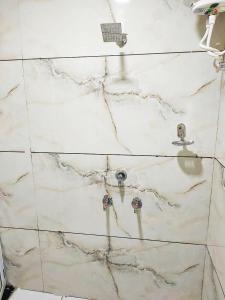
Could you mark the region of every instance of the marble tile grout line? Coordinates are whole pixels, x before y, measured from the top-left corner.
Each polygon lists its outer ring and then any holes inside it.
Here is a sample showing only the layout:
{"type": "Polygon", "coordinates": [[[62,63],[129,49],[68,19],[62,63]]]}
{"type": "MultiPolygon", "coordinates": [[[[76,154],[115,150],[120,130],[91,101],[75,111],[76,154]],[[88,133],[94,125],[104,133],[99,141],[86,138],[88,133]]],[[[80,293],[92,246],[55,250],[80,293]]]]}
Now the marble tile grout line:
{"type": "Polygon", "coordinates": [[[96,55],[76,56],[63,56],[43,57],[39,57],[23,58],[25,57],[20,58],[4,59],[0,59],[0,62],[15,61],[25,61],[40,60],[59,59],[74,59],[89,58],[112,57],[131,56],[139,56],[158,55],[167,55],[172,54],[170,55],[177,54],[189,54],[204,53],[207,51],[197,50],[188,50],[186,51],[181,51],[161,52],[157,52],[141,53],[137,53],[117,54],[108,54],[96,55]]]}
{"type": "Polygon", "coordinates": [[[21,150],[0,150],[0,153],[25,153],[25,151],[21,150]]]}
{"type": "MultiPolygon", "coordinates": [[[[144,239],[139,238],[123,236],[108,235],[89,233],[76,232],[66,231],[53,230],[29,228],[18,227],[14,227],[0,226],[0,229],[13,230],[19,230],[39,232],[56,233],[62,233],[76,235],[102,237],[108,237],[118,239],[126,239],[131,240],[146,241],[155,242],[166,243],[177,244],[188,245],[203,246],[207,246],[207,244],[201,243],[188,242],[180,241],[161,240],[157,239],[153,239],[143,238],[144,239]]],[[[214,245],[209,245],[212,246],[214,245]]]]}
{"type": "Polygon", "coordinates": [[[207,250],[207,246],[206,244],[205,249],[204,262],[202,276],[201,292],[201,300],[203,300],[203,296],[204,282],[205,269],[206,265],[206,258],[207,250]]]}
{"type": "Polygon", "coordinates": [[[219,131],[220,115],[221,106],[222,98],[222,93],[223,77],[223,73],[221,74],[220,83],[220,88],[219,86],[220,90],[219,103],[218,109],[217,122],[216,135],[214,149],[214,157],[216,156],[217,148],[218,137],[219,131]]]}
{"type": "MultiPolygon", "coordinates": [[[[27,137],[28,139],[27,144],[28,142],[27,148],[26,154],[27,152],[30,157],[31,169],[32,177],[33,191],[34,201],[36,196],[35,193],[35,184],[34,173],[34,169],[31,151],[31,133],[30,126],[29,111],[28,98],[26,86],[25,72],[24,69],[24,63],[23,59],[21,63],[22,65],[23,85],[24,93],[25,97],[26,109],[27,132],[27,137]]],[[[41,252],[40,237],[38,214],[37,205],[37,201],[35,201],[36,223],[37,229],[38,229],[37,233],[38,237],[39,253],[40,259],[41,272],[42,284],[42,288],[43,292],[45,291],[44,280],[43,268],[43,264],[41,252]]],[[[22,56],[23,54],[23,48],[22,50],[22,56]]]]}
{"type": "MultiPolygon", "coordinates": [[[[84,152],[64,152],[44,151],[32,151],[31,149],[30,153],[33,154],[50,154],[69,155],[81,155],[100,156],[115,156],[134,157],[145,157],[170,158],[187,158],[206,159],[216,159],[222,166],[222,164],[216,157],[212,156],[195,156],[169,155],[146,154],[134,154],[114,153],[98,153],[90,152],[92,153],[84,152]]],[[[20,150],[0,150],[0,153],[26,153],[26,151],[20,150]]]]}
{"type": "Polygon", "coordinates": [[[32,151],[31,149],[31,154],[54,154],[77,155],[81,155],[106,156],[113,156],[138,157],[159,157],[177,158],[175,157],[184,158],[189,158],[208,159],[215,159],[215,157],[211,156],[186,156],[178,155],[180,156],[174,155],[166,155],[148,154],[131,154],[113,153],[99,153],[89,152],[91,153],[85,152],[63,152],[45,151],[32,151]]]}
{"type": "Polygon", "coordinates": [[[221,161],[217,158],[215,156],[215,159],[224,169],[225,167],[221,161]]]}
{"type": "Polygon", "coordinates": [[[209,205],[208,220],[207,228],[206,233],[206,246],[208,242],[208,235],[210,223],[211,209],[212,202],[213,190],[214,177],[215,163],[215,158],[213,161],[212,173],[211,180],[211,185],[210,198],[209,205]]]}
{"type": "Polygon", "coordinates": [[[223,286],[221,282],[217,271],[215,267],[214,263],[212,259],[212,257],[208,248],[208,244],[206,247],[206,250],[211,260],[213,268],[214,268],[215,272],[221,288],[222,292],[225,298],[225,292],[223,288],[223,286]]]}
{"type": "Polygon", "coordinates": [[[39,249],[40,261],[41,271],[42,281],[42,285],[43,293],[45,290],[45,283],[44,279],[43,264],[41,248],[40,234],[39,223],[39,219],[37,206],[36,195],[35,186],[34,169],[33,162],[33,158],[31,153],[29,153],[30,157],[31,167],[32,172],[33,190],[33,194],[36,206],[35,205],[36,215],[37,228],[38,240],[39,249]]]}
{"type": "Polygon", "coordinates": [[[44,276],[43,267],[43,263],[41,249],[40,235],[40,231],[38,229],[37,233],[38,231],[38,244],[39,248],[40,262],[41,273],[42,285],[42,291],[45,292],[45,285],[44,276]]]}
{"type": "Polygon", "coordinates": [[[21,16],[20,7],[20,2],[21,1],[17,0],[17,5],[18,21],[20,30],[19,31],[20,47],[20,54],[23,60],[24,57],[23,56],[23,30],[21,30],[22,28],[21,16]]]}

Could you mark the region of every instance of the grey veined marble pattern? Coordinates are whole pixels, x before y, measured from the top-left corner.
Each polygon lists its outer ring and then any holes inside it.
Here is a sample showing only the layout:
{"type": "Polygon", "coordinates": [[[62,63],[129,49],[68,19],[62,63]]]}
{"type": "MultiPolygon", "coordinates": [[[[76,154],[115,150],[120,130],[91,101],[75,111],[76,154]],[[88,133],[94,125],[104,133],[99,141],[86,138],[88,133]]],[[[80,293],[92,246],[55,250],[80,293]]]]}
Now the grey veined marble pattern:
{"type": "Polygon", "coordinates": [[[1,236],[8,280],[17,287],[53,293],[57,295],[72,296],[91,299],[127,300],[145,299],[174,300],[199,300],[201,295],[205,252],[205,246],[166,243],[135,240],[119,238],[112,238],[59,233],[41,232],[12,229],[10,230],[1,230],[1,236]]]}
{"type": "Polygon", "coordinates": [[[34,199],[34,190],[32,172],[31,160],[30,156],[23,153],[0,153],[0,169],[1,167],[0,176],[0,226],[7,227],[17,227],[37,229],[37,222],[36,205],[34,199]]]}
{"type": "Polygon", "coordinates": [[[201,295],[205,250],[205,246],[174,244],[114,238],[110,239],[105,237],[87,236],[59,233],[47,233],[42,232],[40,235],[41,250],[45,291],[58,294],[81,297],[83,298],[103,300],[129,300],[145,299],[174,300],[197,300],[201,299],[201,295]]]}
{"type": "Polygon", "coordinates": [[[209,159],[187,158],[170,158],[88,155],[33,154],[34,177],[39,225],[40,229],[121,236],[126,237],[144,238],[171,241],[202,243],[206,242],[207,227],[208,222],[212,167],[213,161],[209,159]],[[119,188],[115,176],[116,170],[125,170],[128,175],[124,188],[119,188]],[[144,203],[140,214],[134,214],[131,202],[134,197],[140,197],[144,203]],[[103,212],[102,199],[107,192],[113,197],[113,207],[103,212]]]}
{"type": "Polygon", "coordinates": [[[191,54],[136,56],[127,56],[104,58],[45,60],[24,61],[26,90],[29,106],[29,112],[31,139],[31,146],[33,151],[73,152],[78,153],[106,153],[147,154],[160,155],[213,156],[217,124],[219,97],[219,76],[213,68],[211,58],[202,53],[191,54]],[[181,122],[185,123],[187,127],[187,139],[194,140],[195,144],[186,149],[180,148],[172,145],[172,141],[176,140],[176,125],[181,122]]]}
{"type": "MultiPolygon", "coordinates": [[[[22,151],[26,150],[28,146],[27,120],[26,99],[25,101],[24,85],[22,63],[21,61],[0,61],[0,79],[1,83],[0,96],[0,150],[3,151],[22,151]]],[[[0,2],[0,10],[2,4],[0,2]]]]}
{"type": "Polygon", "coordinates": [[[43,291],[43,285],[40,254],[38,232],[29,230],[7,229],[0,229],[1,243],[3,247],[3,254],[6,271],[7,278],[8,282],[16,287],[32,290],[43,291]]]}

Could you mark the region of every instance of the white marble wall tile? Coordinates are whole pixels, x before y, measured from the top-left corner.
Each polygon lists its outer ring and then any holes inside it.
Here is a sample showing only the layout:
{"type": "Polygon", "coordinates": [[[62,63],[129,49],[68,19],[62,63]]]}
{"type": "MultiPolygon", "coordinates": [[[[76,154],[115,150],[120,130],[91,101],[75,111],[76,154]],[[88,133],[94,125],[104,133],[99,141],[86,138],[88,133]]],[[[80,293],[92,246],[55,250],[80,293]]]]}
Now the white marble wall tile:
{"type": "Polygon", "coordinates": [[[224,292],[225,290],[225,247],[213,246],[208,246],[209,250],[212,261],[217,273],[223,289],[224,292]]]}
{"type": "Polygon", "coordinates": [[[214,155],[219,99],[219,77],[212,65],[212,59],[202,53],[194,54],[140,56],[127,56],[106,58],[98,58],[24,61],[25,71],[26,89],[28,94],[32,150],[37,151],[71,152],[82,153],[113,153],[179,155],[191,155],[210,156],[214,155]],[[187,127],[187,139],[194,140],[195,144],[185,149],[171,145],[176,138],[176,127],[179,122],[184,122],[187,127]],[[202,112],[204,106],[204,115],[202,112]]]}
{"type": "Polygon", "coordinates": [[[207,250],[206,252],[206,259],[205,263],[204,274],[203,289],[202,300],[223,300],[225,299],[225,295],[222,289],[221,284],[219,280],[218,276],[216,272],[209,254],[207,250]]]}
{"type": "MultiPolygon", "coordinates": [[[[21,40],[20,36],[21,32],[20,32],[19,9],[19,0],[0,0],[0,10],[1,14],[0,23],[0,59],[13,59],[22,57],[21,40]]],[[[1,86],[2,89],[2,83],[1,86]]]]}
{"type": "MultiPolygon", "coordinates": [[[[128,53],[143,53],[194,50],[199,50],[198,44],[203,33],[205,24],[204,20],[193,15],[190,8],[184,5],[184,1],[173,0],[165,1],[161,0],[155,1],[142,0],[141,6],[138,0],[123,1],[111,0],[67,0],[66,6],[61,0],[48,1],[26,0],[20,0],[20,10],[23,38],[23,53],[24,57],[76,56],[87,55],[118,54],[122,51],[128,53]],[[122,50],[113,43],[103,43],[100,26],[101,23],[114,22],[122,22],[124,32],[128,34],[128,43],[122,50]]],[[[218,38],[217,42],[222,42],[218,38]]]]}
{"type": "Polygon", "coordinates": [[[224,177],[224,167],[215,159],[214,164],[213,180],[210,213],[209,223],[208,238],[208,242],[210,254],[212,261],[221,283],[224,291],[225,291],[225,241],[224,235],[225,217],[225,202],[224,198],[225,194],[224,177]]]}
{"type": "Polygon", "coordinates": [[[7,227],[37,228],[37,218],[36,207],[34,199],[34,190],[32,173],[31,162],[30,156],[23,153],[0,153],[0,222],[0,226],[7,227]]]}
{"type": "Polygon", "coordinates": [[[0,61],[0,79],[1,83],[0,96],[0,150],[2,151],[6,150],[13,151],[11,150],[22,151],[28,148],[27,122],[27,116],[26,103],[24,91],[23,70],[21,61],[0,61]]]}
{"type": "Polygon", "coordinates": [[[36,198],[38,209],[39,225],[40,229],[121,236],[176,241],[205,243],[207,230],[211,184],[212,167],[213,161],[209,159],[185,158],[170,158],[88,155],[33,154],[34,175],[36,198]],[[119,189],[115,176],[116,170],[125,170],[128,175],[124,189],[119,189]],[[140,197],[143,202],[143,208],[140,215],[134,214],[131,202],[134,197],[140,197]],[[103,197],[107,192],[112,196],[114,205],[107,211],[103,210],[102,201],[103,197]]]}
{"type": "Polygon", "coordinates": [[[111,171],[108,176],[107,189],[114,199],[114,207],[115,211],[111,210],[111,216],[118,221],[114,224],[130,236],[141,238],[151,238],[159,240],[177,241],[206,243],[206,232],[208,221],[211,181],[212,167],[212,160],[208,159],[184,158],[151,158],[141,157],[137,158],[117,156],[108,157],[108,166],[111,171]],[[124,168],[127,172],[128,176],[124,189],[118,188],[115,176],[115,172],[124,168]],[[139,197],[143,203],[143,207],[140,213],[135,215],[131,206],[131,202],[134,197],[139,197]]]}
{"type": "Polygon", "coordinates": [[[203,265],[205,248],[202,246],[162,243],[156,242],[142,242],[137,240],[109,238],[101,237],[76,235],[60,233],[52,233],[42,232],[40,235],[42,253],[44,284],[46,291],[60,294],[91,299],[128,300],[144,299],[175,300],[187,299],[199,300],[201,295],[201,290],[203,275],[203,265]]]}
{"type": "Polygon", "coordinates": [[[215,155],[218,160],[225,166],[225,143],[224,139],[225,133],[225,77],[224,73],[221,73],[220,93],[220,103],[219,112],[218,129],[216,145],[216,151],[215,155]]]}
{"type": "Polygon", "coordinates": [[[208,235],[208,244],[213,246],[225,246],[225,237],[224,233],[225,223],[225,170],[223,166],[218,162],[215,159],[214,166],[213,183],[212,188],[212,192],[210,212],[209,228],[208,235]]]}
{"type": "Polygon", "coordinates": [[[17,287],[32,290],[43,291],[43,285],[41,267],[40,252],[39,245],[38,232],[29,230],[7,229],[1,229],[0,234],[1,241],[3,248],[4,261],[6,268],[6,273],[8,282],[13,285],[17,287]]]}

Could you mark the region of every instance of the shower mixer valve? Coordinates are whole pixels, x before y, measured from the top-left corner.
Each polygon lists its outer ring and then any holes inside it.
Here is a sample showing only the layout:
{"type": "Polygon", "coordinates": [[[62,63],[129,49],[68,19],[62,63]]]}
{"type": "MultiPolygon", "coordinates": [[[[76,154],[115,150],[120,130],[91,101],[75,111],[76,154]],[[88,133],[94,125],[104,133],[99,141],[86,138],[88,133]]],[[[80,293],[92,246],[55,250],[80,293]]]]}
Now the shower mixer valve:
{"type": "Polygon", "coordinates": [[[124,186],[124,182],[127,178],[127,173],[125,171],[121,170],[120,170],[116,172],[115,176],[118,182],[118,186],[120,187],[124,186]]]}
{"type": "Polygon", "coordinates": [[[105,212],[105,210],[113,205],[113,201],[111,196],[110,198],[110,195],[106,194],[106,196],[105,194],[102,201],[103,205],[103,209],[105,212]]]}
{"type": "Polygon", "coordinates": [[[140,198],[136,197],[132,200],[132,203],[131,203],[134,210],[134,213],[138,213],[142,207],[142,200],[140,198]]]}
{"type": "Polygon", "coordinates": [[[186,134],[186,126],[182,123],[177,125],[177,134],[178,138],[181,138],[179,139],[181,140],[172,142],[173,145],[180,146],[185,146],[190,145],[194,143],[194,141],[187,141],[185,140],[186,134]]]}

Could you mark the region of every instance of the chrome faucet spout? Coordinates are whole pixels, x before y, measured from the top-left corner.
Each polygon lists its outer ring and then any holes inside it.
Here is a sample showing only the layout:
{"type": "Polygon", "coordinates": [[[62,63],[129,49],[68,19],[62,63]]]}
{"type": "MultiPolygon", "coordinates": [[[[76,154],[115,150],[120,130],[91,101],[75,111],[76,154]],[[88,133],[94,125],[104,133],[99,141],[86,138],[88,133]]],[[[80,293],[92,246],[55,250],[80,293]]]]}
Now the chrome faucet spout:
{"type": "Polygon", "coordinates": [[[120,171],[117,171],[115,176],[118,182],[118,186],[121,187],[125,186],[124,185],[124,183],[127,178],[127,173],[124,171],[118,170],[120,171]]]}

